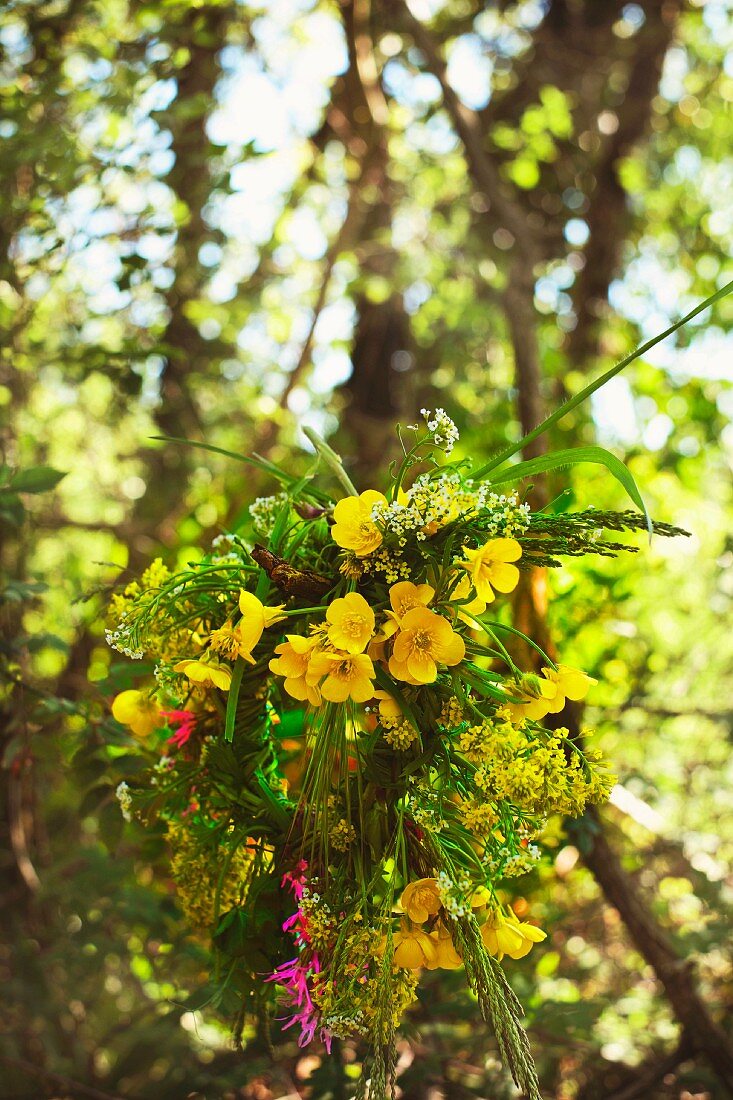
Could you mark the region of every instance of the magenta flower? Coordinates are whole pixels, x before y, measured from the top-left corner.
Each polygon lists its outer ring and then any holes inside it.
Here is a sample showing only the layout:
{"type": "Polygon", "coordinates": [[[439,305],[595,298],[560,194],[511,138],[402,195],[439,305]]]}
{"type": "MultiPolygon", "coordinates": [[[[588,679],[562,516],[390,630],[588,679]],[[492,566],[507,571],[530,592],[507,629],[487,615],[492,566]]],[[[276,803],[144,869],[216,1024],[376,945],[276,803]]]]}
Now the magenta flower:
{"type": "Polygon", "coordinates": [[[187,743],[194,731],[197,720],[195,715],[187,710],[161,711],[161,716],[166,719],[170,728],[174,729],[173,735],[167,739],[167,744],[171,744],[180,749],[187,743]]]}
{"type": "MultiPolygon", "coordinates": [[[[298,1009],[283,1025],[283,1031],[297,1024],[302,1031],[297,1041],[300,1048],[304,1047],[313,1041],[319,1024],[320,1014],[312,1000],[309,987],[309,978],[321,971],[318,955],[314,954],[306,966],[298,956],[282,964],[264,980],[275,981],[287,991],[291,1008],[298,1009]]],[[[331,1051],[332,1034],[323,1026],[319,1036],[330,1055],[331,1051]]]]}

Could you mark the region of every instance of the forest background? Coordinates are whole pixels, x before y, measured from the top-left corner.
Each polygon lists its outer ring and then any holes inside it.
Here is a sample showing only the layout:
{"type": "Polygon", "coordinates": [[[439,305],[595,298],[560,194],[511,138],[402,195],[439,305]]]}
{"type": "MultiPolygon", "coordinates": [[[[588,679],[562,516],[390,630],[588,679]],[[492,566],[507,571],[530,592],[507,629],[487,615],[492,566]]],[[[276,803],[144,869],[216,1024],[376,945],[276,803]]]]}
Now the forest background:
{"type": "MultiPolygon", "coordinates": [[[[330,437],[361,487],[381,485],[396,421],[413,422],[421,407],[444,406],[462,430],[459,454],[485,459],[619,358],[729,280],[733,227],[733,4],[728,0],[528,0],[482,4],[469,0],[278,0],[277,4],[203,0],[9,0],[0,12],[0,284],[2,459],[0,498],[2,775],[0,1097],[346,1098],[358,1069],[359,1051],[346,1046],[329,1062],[274,1029],[270,1038],[250,1030],[246,1052],[234,1052],[202,985],[206,946],[186,935],[168,878],[164,839],[122,819],[113,791],[139,763],[133,741],[109,717],[109,699],[130,684],[130,668],[103,644],[105,592],[160,553],[171,566],[197,558],[216,535],[246,520],[246,503],[276,486],[224,456],[152,439],[182,436],[306,469],[304,424],[330,437]]],[[[547,620],[537,585],[518,597],[517,617],[563,640],[563,658],[599,678],[586,715],[620,775],[610,808],[574,828],[552,827],[548,861],[521,886],[549,940],[507,971],[523,1002],[546,1096],[566,1100],[732,1096],[733,967],[725,945],[733,838],[730,749],[733,702],[732,373],[731,298],[641,359],[552,431],[553,447],[599,441],[627,460],[654,517],[689,529],[690,538],[638,544],[635,558],[574,562],[551,577],[547,620]]],[[[515,1096],[459,975],[426,976],[401,1049],[399,1085],[406,1100],[515,1096]]],[[[617,483],[583,465],[541,489],[554,508],[626,506],[617,483]]]]}

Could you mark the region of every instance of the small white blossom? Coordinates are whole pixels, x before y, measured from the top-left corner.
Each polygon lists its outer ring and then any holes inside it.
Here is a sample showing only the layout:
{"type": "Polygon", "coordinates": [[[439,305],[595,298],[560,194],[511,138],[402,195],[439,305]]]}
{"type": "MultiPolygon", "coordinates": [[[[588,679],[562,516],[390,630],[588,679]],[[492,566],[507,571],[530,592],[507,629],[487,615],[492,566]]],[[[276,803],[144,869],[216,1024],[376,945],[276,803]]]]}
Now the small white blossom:
{"type": "Polygon", "coordinates": [[[115,793],[120,805],[120,809],[124,820],[128,822],[132,821],[131,804],[132,806],[132,798],[128,784],[123,781],[118,786],[115,793]]]}
{"type": "Polygon", "coordinates": [[[450,454],[459,438],[459,433],[456,425],[443,408],[437,408],[433,415],[429,409],[421,409],[421,413],[426,421],[428,430],[432,435],[434,443],[443,449],[446,455],[450,454]]]}

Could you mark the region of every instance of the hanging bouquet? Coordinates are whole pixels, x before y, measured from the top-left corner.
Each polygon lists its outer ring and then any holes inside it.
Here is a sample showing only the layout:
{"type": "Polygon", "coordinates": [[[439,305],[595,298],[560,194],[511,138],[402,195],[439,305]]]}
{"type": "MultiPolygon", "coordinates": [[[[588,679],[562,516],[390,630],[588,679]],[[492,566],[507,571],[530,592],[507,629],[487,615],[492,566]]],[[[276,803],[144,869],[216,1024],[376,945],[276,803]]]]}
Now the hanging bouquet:
{"type": "MultiPolygon", "coordinates": [[[[209,937],[224,1005],[236,1004],[239,1016],[271,1013],[297,1032],[299,1044],[358,1036],[369,1043],[360,1093],[383,1098],[394,1080],[396,1028],[415,997],[422,969],[462,969],[517,1084],[533,1099],[540,1093],[518,1002],[505,976],[506,960],[522,959],[548,933],[507,905],[506,881],[530,871],[542,857],[541,835],[550,814],[574,817],[607,798],[615,778],[600,753],[561,724],[566,700],[583,700],[595,681],[582,670],[552,659],[511,623],[508,599],[524,571],[586,553],[610,555],[635,548],[604,538],[604,532],[653,528],[626,467],[606,451],[593,446],[506,465],[526,439],[481,468],[448,460],[458,432],[441,409],[400,436],[403,460],[391,469],[386,491],[356,491],[335,452],[311,432],[319,470],[340,487],[332,497],[314,471],[299,479],[264,459],[246,459],[279,481],[279,493],[252,502],[248,529],[220,536],[204,559],[173,575],[158,560],[135,582],[112,596],[108,641],[116,650],[154,665],[154,675],[115,698],[111,713],[144,744],[152,765],[117,790],[124,816],[165,823],[180,906],[191,928],[209,937]],[[555,513],[532,509],[508,486],[573,461],[601,462],[621,482],[641,511],[555,513]],[[517,652],[537,652],[537,665],[521,668],[517,652]]],[[[537,435],[624,366],[626,360],[563,407],[529,437],[537,435]]],[[[653,525],[662,536],[681,533],[671,526],[653,525]]]]}

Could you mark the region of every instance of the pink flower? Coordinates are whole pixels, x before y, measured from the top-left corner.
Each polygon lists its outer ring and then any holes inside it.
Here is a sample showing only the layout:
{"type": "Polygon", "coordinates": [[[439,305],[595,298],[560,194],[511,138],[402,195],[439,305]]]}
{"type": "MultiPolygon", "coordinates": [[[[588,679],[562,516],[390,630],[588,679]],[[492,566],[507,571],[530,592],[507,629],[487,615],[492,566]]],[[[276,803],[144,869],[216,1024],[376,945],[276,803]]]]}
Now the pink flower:
{"type": "MultiPolygon", "coordinates": [[[[312,1042],[319,1024],[320,1012],[313,1003],[309,988],[309,977],[320,972],[320,961],[315,953],[307,966],[298,956],[282,964],[264,980],[275,981],[287,991],[290,1002],[290,1007],[299,1009],[283,1025],[283,1031],[298,1023],[301,1030],[297,1045],[302,1048],[312,1042]]],[[[320,1037],[330,1055],[331,1051],[332,1034],[324,1026],[320,1032],[320,1037]]]]}
{"type": "Polygon", "coordinates": [[[172,744],[179,750],[187,743],[194,731],[197,720],[195,715],[187,710],[161,711],[162,717],[166,718],[168,726],[176,731],[168,738],[167,743],[172,744]]]}
{"type": "Polygon", "coordinates": [[[284,873],[281,880],[281,884],[283,887],[288,883],[297,900],[301,899],[305,887],[306,879],[307,861],[301,859],[296,866],[294,872],[289,871],[284,873]]]}

